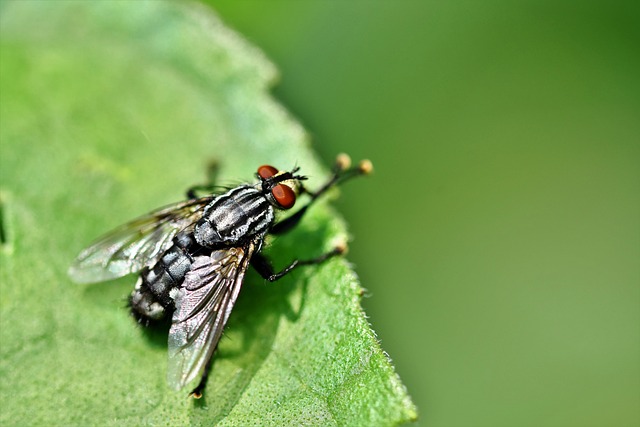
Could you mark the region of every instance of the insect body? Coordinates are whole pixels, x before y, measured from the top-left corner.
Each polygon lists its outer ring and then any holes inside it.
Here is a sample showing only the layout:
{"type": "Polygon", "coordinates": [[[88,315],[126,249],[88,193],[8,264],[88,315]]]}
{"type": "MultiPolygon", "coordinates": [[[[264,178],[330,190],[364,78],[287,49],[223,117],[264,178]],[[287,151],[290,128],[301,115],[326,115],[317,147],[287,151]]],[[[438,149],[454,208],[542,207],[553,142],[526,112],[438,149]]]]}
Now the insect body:
{"type": "Polygon", "coordinates": [[[279,272],[275,272],[271,263],[260,253],[266,234],[282,234],[295,226],[319,196],[338,183],[371,170],[371,163],[365,160],[356,168],[349,168],[348,157],[343,155],[338,157],[332,178],[316,192],[307,191],[302,182],[307,178],[296,174],[297,170],[281,172],[271,166],[260,166],[257,173],[258,183],[254,185],[241,185],[220,194],[195,199],[193,190],[189,191],[190,200],[161,209],[112,231],[81,252],[70,268],[69,274],[76,282],[85,283],[104,281],[136,272],[140,275],[130,299],[131,313],[142,324],[171,317],[168,344],[168,383],[178,391],[200,377],[200,382],[191,394],[199,398],[205,385],[208,367],[240,290],[246,269],[251,264],[266,280],[275,281],[300,265],[316,264],[345,251],[342,246],[311,260],[296,260],[279,272]],[[276,222],[276,211],[291,209],[300,194],[309,194],[311,200],[297,212],[280,222],[276,222]]]}
{"type": "MultiPolygon", "coordinates": [[[[208,248],[222,251],[231,255],[231,249],[239,249],[246,253],[233,252],[236,256],[250,258],[256,247],[260,245],[266,233],[274,220],[274,207],[260,190],[250,186],[239,186],[212,199],[204,209],[201,218],[195,222],[194,226],[181,231],[174,237],[171,245],[153,266],[143,268],[135,290],[131,298],[131,305],[134,315],[140,319],[161,319],[166,315],[164,307],[171,307],[175,300],[177,286],[185,280],[199,254],[214,255],[208,248]]],[[[233,263],[240,260],[229,260],[233,263]]]]}

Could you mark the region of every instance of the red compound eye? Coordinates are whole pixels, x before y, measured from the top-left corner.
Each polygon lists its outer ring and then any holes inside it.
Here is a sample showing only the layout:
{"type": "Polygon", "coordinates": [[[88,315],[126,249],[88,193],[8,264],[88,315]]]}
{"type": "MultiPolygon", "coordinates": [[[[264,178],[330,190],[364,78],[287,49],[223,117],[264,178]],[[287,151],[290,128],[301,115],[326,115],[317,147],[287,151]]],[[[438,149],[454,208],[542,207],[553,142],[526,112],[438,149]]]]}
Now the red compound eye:
{"type": "Polygon", "coordinates": [[[271,190],[273,196],[278,204],[284,209],[289,209],[294,206],[296,200],[296,196],[293,190],[288,186],[284,184],[278,184],[271,190]]]}
{"type": "Polygon", "coordinates": [[[263,179],[267,179],[272,177],[276,175],[278,171],[275,167],[268,165],[263,165],[258,168],[257,172],[259,176],[263,179]]]}

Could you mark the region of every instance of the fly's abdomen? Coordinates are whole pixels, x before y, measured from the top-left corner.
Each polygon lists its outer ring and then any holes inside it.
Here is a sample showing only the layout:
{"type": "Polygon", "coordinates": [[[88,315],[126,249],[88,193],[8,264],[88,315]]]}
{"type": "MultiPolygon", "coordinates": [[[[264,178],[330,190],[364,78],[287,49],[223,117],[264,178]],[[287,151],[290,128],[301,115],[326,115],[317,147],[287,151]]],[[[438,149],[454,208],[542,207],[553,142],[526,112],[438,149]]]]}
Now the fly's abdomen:
{"type": "Polygon", "coordinates": [[[274,220],[274,213],[272,205],[259,190],[251,186],[239,186],[217,197],[206,207],[202,217],[196,224],[192,232],[182,231],[174,237],[173,244],[154,265],[143,269],[135,289],[131,296],[131,306],[133,314],[139,321],[158,320],[167,316],[167,310],[173,310],[173,299],[170,292],[181,287],[186,275],[191,269],[193,260],[191,256],[205,248],[209,249],[230,246],[239,246],[259,235],[264,235],[274,220]]]}
{"type": "Polygon", "coordinates": [[[255,236],[266,233],[274,219],[273,207],[259,190],[250,186],[239,186],[213,200],[206,209],[203,216],[195,226],[194,237],[198,244],[207,247],[215,247],[242,243],[255,236]]]}
{"type": "Polygon", "coordinates": [[[186,274],[190,269],[192,261],[186,250],[175,245],[166,251],[160,260],[150,269],[144,274],[142,274],[143,280],[158,299],[165,307],[173,302],[169,294],[172,288],[179,287],[183,281],[186,274]]]}
{"type": "Polygon", "coordinates": [[[173,303],[171,296],[171,290],[180,287],[187,273],[191,269],[192,259],[190,252],[194,250],[193,237],[188,233],[179,233],[174,239],[174,243],[152,267],[143,269],[130,299],[131,308],[134,315],[139,320],[160,320],[166,316],[166,309],[172,307],[173,303]]]}

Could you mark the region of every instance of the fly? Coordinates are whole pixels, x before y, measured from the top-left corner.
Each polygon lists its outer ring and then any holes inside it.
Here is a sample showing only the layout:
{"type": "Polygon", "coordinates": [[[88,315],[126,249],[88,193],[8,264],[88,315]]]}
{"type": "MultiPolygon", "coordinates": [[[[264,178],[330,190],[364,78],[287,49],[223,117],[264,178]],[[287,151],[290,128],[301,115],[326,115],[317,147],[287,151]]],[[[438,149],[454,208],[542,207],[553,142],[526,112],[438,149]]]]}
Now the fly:
{"type": "Polygon", "coordinates": [[[266,235],[285,233],[297,225],[312,204],[330,188],[353,177],[369,173],[372,169],[371,163],[365,160],[352,169],[347,155],[339,155],[331,178],[315,192],[307,190],[302,183],[308,178],[297,174],[298,168],[286,172],[267,165],[260,166],[256,172],[257,183],[240,185],[224,192],[199,198],[195,196],[195,187],[186,192],[189,200],[162,208],[111,231],[80,253],[69,268],[69,276],[77,283],[94,283],[113,279],[133,273],[140,274],[129,300],[130,312],[142,325],[171,318],[168,340],[168,384],[179,391],[199,379],[191,395],[199,399],[205,386],[210,363],[240,290],[247,269],[250,264],[265,280],[276,281],[299,266],[318,264],[345,251],[345,246],[339,246],[315,258],[304,260],[295,259],[281,271],[276,271],[261,251],[266,235]],[[310,195],[310,200],[295,213],[280,221],[276,219],[276,212],[292,209],[299,195],[310,195]]]}

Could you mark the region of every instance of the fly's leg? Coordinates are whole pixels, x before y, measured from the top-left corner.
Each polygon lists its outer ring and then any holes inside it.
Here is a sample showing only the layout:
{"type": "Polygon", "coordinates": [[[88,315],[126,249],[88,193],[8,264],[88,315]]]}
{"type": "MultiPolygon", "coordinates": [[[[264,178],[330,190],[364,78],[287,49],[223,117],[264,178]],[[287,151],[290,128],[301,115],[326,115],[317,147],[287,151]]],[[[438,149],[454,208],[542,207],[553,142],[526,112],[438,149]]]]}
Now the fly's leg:
{"type": "Polygon", "coordinates": [[[340,184],[354,177],[371,173],[373,169],[371,162],[367,160],[361,161],[357,167],[350,168],[351,161],[348,155],[344,154],[340,154],[337,158],[333,170],[333,175],[325,184],[316,191],[312,192],[301,186],[300,193],[307,193],[311,198],[309,202],[294,214],[274,225],[270,231],[271,234],[282,234],[290,230],[298,224],[310,206],[323,194],[332,187],[340,184]]]}
{"type": "Polygon", "coordinates": [[[251,264],[258,273],[265,279],[271,282],[275,281],[286,275],[299,266],[319,264],[335,256],[341,255],[346,252],[346,246],[336,246],[334,249],[318,257],[307,260],[302,260],[294,259],[289,265],[279,272],[276,273],[270,261],[260,253],[255,253],[252,257],[251,264]]]}
{"type": "Polygon", "coordinates": [[[208,195],[218,188],[215,183],[220,169],[220,166],[218,162],[214,160],[209,162],[207,169],[207,183],[203,184],[195,185],[187,189],[186,196],[189,199],[194,199],[198,198],[197,192],[206,192],[208,195]]]}
{"type": "MultiPolygon", "coordinates": [[[[202,397],[204,389],[205,389],[209,373],[211,369],[213,361],[213,357],[211,357],[205,366],[202,376],[197,386],[193,389],[189,395],[190,396],[196,399],[200,399],[202,397]]],[[[217,349],[217,346],[215,351],[214,349],[214,354],[217,349]]]]}

